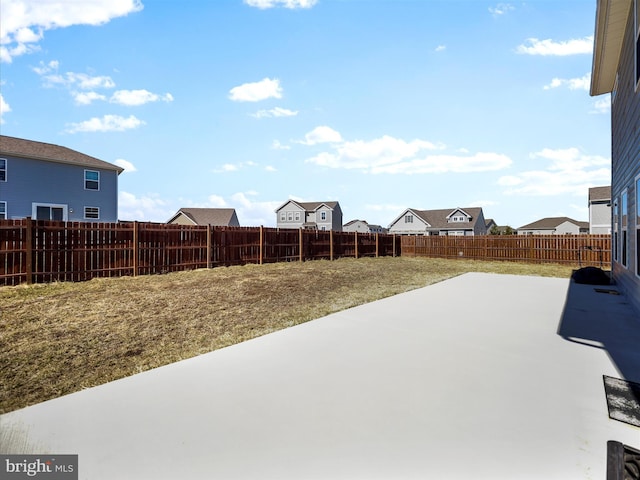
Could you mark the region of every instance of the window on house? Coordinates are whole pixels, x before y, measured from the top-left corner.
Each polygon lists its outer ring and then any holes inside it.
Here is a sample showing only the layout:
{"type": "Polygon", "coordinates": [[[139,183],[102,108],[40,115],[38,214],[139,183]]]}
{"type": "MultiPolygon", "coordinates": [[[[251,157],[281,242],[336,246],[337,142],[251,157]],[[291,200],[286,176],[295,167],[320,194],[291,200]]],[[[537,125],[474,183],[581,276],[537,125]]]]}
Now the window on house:
{"type": "Polygon", "coordinates": [[[327,217],[326,212],[322,211],[324,212],[321,212],[321,220],[323,220],[323,221],[327,219],[327,217]]]}
{"type": "Polygon", "coordinates": [[[635,249],[636,261],[636,275],[640,276],[640,174],[636,179],[635,185],[636,191],[636,245],[635,249]]]}
{"type": "Polygon", "coordinates": [[[613,257],[614,261],[618,261],[618,237],[619,239],[618,228],[619,223],[618,214],[619,216],[618,207],[618,199],[616,199],[613,204],[613,213],[612,211],[613,216],[612,220],[613,234],[612,244],[613,250],[613,257]]]}
{"type": "Polygon", "coordinates": [[[46,220],[63,221],[67,221],[67,207],[64,205],[42,204],[34,204],[32,213],[34,218],[37,220],[46,220]]]}
{"type": "Polygon", "coordinates": [[[85,170],[84,176],[85,180],[85,190],[99,190],[99,186],[100,174],[98,171],[85,170]]]}
{"type": "Polygon", "coordinates": [[[300,212],[295,212],[295,221],[300,221],[300,212]]]}
{"type": "Polygon", "coordinates": [[[293,221],[293,212],[287,212],[287,220],[289,221],[293,221]]]}
{"type": "Polygon", "coordinates": [[[280,221],[286,221],[286,212],[280,212],[280,221]]]}
{"type": "Polygon", "coordinates": [[[7,175],[7,160],[5,159],[0,158],[0,181],[6,181],[7,175]]]}
{"type": "Polygon", "coordinates": [[[406,215],[405,218],[405,223],[413,223],[413,215],[406,215]]]}
{"type": "Polygon", "coordinates": [[[7,218],[7,203],[4,201],[0,201],[0,220],[6,220],[7,218]]]}
{"type": "Polygon", "coordinates": [[[84,207],[84,218],[87,219],[99,219],[100,217],[100,211],[99,207],[84,207]]]}
{"type": "Polygon", "coordinates": [[[621,196],[621,260],[622,265],[626,267],[627,266],[628,240],[627,230],[628,212],[628,195],[626,189],[621,196]]]}

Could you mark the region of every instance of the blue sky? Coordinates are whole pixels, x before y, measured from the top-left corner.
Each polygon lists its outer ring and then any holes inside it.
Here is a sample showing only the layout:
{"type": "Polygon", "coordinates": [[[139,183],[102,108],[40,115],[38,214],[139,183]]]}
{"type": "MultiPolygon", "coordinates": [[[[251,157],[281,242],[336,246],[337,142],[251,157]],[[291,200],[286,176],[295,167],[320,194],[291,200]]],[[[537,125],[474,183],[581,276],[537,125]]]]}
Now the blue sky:
{"type": "Polygon", "coordinates": [[[62,145],[126,168],[119,178],[119,217],[124,220],[165,221],[181,207],[235,207],[242,225],[276,225],[275,209],[290,198],[302,201],[340,201],[346,222],[357,218],[386,226],[407,208],[432,209],[482,206],[486,217],[514,228],[547,216],[566,216],[587,221],[587,189],[610,183],[610,96],[589,97],[589,90],[596,0],[532,0],[525,2],[398,0],[99,0],[89,2],[65,1],[1,0],[0,89],[1,134],[62,145]]]}

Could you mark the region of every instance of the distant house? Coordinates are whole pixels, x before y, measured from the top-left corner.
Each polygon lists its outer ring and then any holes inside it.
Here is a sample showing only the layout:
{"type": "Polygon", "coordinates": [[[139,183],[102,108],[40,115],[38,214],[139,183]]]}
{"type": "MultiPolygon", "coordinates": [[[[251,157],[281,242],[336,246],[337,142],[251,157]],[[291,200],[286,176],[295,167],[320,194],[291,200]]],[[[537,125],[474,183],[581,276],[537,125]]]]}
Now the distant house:
{"type": "Polygon", "coordinates": [[[589,234],[611,234],[611,186],[597,187],[589,188],[588,193],[589,221],[589,234]]]}
{"type": "Polygon", "coordinates": [[[487,234],[491,231],[492,228],[498,228],[498,226],[494,220],[492,219],[485,219],[485,227],[487,234]]]}
{"type": "Polygon", "coordinates": [[[409,208],[396,218],[389,226],[389,233],[408,235],[454,235],[465,236],[486,234],[486,224],[482,208],[475,207],[471,208],[462,208],[431,210],[421,210],[409,208]]]}
{"type": "Polygon", "coordinates": [[[301,228],[310,229],[342,231],[342,212],[338,202],[299,202],[292,200],[288,200],[276,210],[278,228],[301,228]]]}
{"type": "Polygon", "coordinates": [[[114,222],[118,221],[118,175],[124,170],[120,167],[68,148],[52,144],[0,135],[0,219],[16,219],[28,217],[40,220],[114,222]]]}
{"type": "Polygon", "coordinates": [[[626,292],[635,308],[640,312],[640,136],[639,132],[640,118],[640,0],[597,0],[593,58],[590,92],[592,96],[611,93],[612,175],[611,179],[612,219],[612,278],[626,292]]]}
{"type": "Polygon", "coordinates": [[[240,226],[235,209],[231,208],[182,208],[165,223],[171,224],[186,225],[201,225],[224,226],[240,226]]]}
{"type": "Polygon", "coordinates": [[[589,230],[589,226],[588,222],[577,221],[568,217],[548,217],[517,228],[517,235],[553,235],[576,234],[586,234],[589,230]]]}
{"type": "Polygon", "coordinates": [[[371,224],[364,220],[357,220],[357,219],[349,222],[344,225],[342,230],[346,232],[372,233],[387,233],[387,229],[379,225],[371,224]]]}

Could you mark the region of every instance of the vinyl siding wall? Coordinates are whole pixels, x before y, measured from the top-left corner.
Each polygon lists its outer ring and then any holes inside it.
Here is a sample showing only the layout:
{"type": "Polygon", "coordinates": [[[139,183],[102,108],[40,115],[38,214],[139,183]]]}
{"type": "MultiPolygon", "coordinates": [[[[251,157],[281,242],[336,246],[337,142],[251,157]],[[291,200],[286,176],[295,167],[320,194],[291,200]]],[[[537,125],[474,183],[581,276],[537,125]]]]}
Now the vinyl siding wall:
{"type": "Polygon", "coordinates": [[[617,257],[612,263],[613,276],[615,281],[628,295],[635,308],[640,312],[640,277],[638,255],[638,244],[639,240],[638,229],[637,178],[640,174],[640,88],[635,87],[635,22],[634,2],[630,2],[632,10],[629,15],[618,70],[618,82],[612,106],[612,202],[617,202],[619,211],[617,257]],[[627,214],[626,227],[624,226],[621,199],[625,190],[627,194],[627,214]],[[626,229],[626,266],[623,265],[624,235],[626,229]]]}
{"type": "Polygon", "coordinates": [[[606,234],[611,233],[611,209],[609,202],[605,201],[601,203],[595,202],[590,205],[589,210],[590,219],[589,220],[591,234],[606,234]]]}
{"type": "Polygon", "coordinates": [[[7,219],[16,218],[32,217],[33,203],[63,205],[67,206],[68,221],[89,221],[114,222],[118,221],[117,204],[117,185],[118,175],[116,171],[29,159],[2,155],[7,161],[6,182],[0,182],[0,201],[7,202],[7,219]],[[99,190],[85,190],[85,170],[99,171],[99,190]],[[99,207],[99,219],[84,220],[84,207],[99,207]]]}

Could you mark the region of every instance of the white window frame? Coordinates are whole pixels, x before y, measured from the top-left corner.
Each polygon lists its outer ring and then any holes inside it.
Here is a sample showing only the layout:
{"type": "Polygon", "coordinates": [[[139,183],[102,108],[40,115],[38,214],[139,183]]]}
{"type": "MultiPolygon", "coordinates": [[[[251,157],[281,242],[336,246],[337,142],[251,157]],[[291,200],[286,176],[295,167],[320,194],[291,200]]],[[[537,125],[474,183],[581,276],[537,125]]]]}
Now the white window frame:
{"type": "Polygon", "coordinates": [[[629,215],[628,189],[625,188],[622,192],[620,198],[621,199],[620,206],[620,229],[621,233],[620,238],[621,246],[620,250],[621,254],[621,265],[627,269],[629,265],[629,237],[628,233],[629,215]]]}
{"type": "Polygon", "coordinates": [[[84,172],[84,188],[85,190],[94,191],[100,191],[100,172],[96,170],[91,170],[85,169],[84,172]],[[97,180],[97,188],[89,188],[87,187],[87,183],[88,181],[92,182],[96,182],[96,180],[93,180],[87,179],[87,173],[90,173],[88,172],[95,173],[96,173],[98,177],[97,180]]]}
{"type": "Polygon", "coordinates": [[[85,206],[83,210],[83,218],[86,220],[99,220],[100,218],[100,207],[95,207],[85,206]],[[88,216],[87,214],[90,209],[95,211],[97,216],[88,216]]]}
{"type": "Polygon", "coordinates": [[[7,202],[5,201],[0,201],[0,220],[4,220],[8,219],[7,204],[7,202]]]}
{"type": "Polygon", "coordinates": [[[286,221],[286,212],[282,211],[281,213],[280,211],[280,221],[282,222],[286,221]]]}
{"type": "Polygon", "coordinates": [[[293,221],[293,212],[287,212],[287,221],[293,221]]]}
{"type": "Polygon", "coordinates": [[[321,219],[322,221],[326,221],[327,219],[327,212],[323,211],[321,212],[320,213],[321,219]]]}
{"type": "Polygon", "coordinates": [[[68,205],[61,204],[39,203],[32,203],[32,218],[37,220],[37,208],[40,207],[58,208],[62,208],[63,212],[63,220],[61,221],[68,222],[68,205]]]}
{"type": "Polygon", "coordinates": [[[413,223],[413,219],[414,219],[413,215],[409,214],[404,216],[406,217],[404,219],[406,224],[407,223],[413,223]]]}
{"type": "Polygon", "coordinates": [[[4,179],[1,179],[0,177],[0,182],[6,182],[7,180],[8,161],[6,158],[0,158],[0,161],[3,161],[4,163],[4,168],[0,168],[0,171],[3,171],[4,173],[4,179]]]}
{"type": "Polygon", "coordinates": [[[619,241],[618,243],[619,235],[619,223],[620,225],[619,216],[619,201],[617,197],[613,200],[612,211],[612,244],[613,250],[612,255],[613,259],[617,264],[619,261],[619,241]]]}
{"type": "Polygon", "coordinates": [[[294,216],[295,220],[295,221],[299,222],[301,217],[299,211],[297,211],[294,216]]]}

